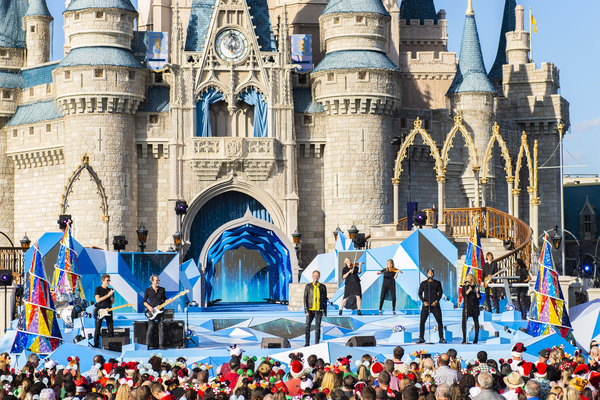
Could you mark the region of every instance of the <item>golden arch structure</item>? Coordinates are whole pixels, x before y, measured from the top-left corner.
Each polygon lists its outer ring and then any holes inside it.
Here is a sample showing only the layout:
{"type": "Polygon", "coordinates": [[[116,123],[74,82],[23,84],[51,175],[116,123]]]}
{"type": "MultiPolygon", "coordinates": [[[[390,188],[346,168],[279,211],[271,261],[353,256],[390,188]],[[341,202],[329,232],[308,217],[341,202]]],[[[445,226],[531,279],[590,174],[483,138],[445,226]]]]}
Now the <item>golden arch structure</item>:
{"type": "Polygon", "coordinates": [[[508,186],[508,214],[513,215],[513,199],[512,194],[514,178],[512,170],[512,162],[505,142],[500,134],[500,128],[496,121],[492,129],[492,136],[489,141],[484,155],[482,176],[481,180],[482,194],[482,204],[485,208],[486,196],[487,178],[491,161],[494,144],[497,141],[501,150],[501,154],[505,162],[506,181],[508,186]]]}

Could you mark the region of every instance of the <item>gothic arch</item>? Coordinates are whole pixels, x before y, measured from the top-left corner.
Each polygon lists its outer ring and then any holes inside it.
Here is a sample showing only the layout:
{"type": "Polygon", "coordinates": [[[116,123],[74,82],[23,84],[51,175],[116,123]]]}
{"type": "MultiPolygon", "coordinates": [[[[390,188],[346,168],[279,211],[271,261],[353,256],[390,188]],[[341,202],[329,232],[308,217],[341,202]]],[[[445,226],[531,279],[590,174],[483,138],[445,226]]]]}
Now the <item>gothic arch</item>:
{"type": "Polygon", "coordinates": [[[190,234],[195,215],[196,215],[208,200],[220,194],[231,191],[237,191],[248,195],[254,198],[264,206],[271,216],[274,225],[283,231],[287,230],[283,211],[275,199],[267,192],[263,189],[248,182],[239,180],[232,176],[230,179],[216,183],[207,188],[199,194],[191,201],[186,218],[183,219],[181,228],[183,239],[186,243],[190,241],[190,234]]]}
{"type": "Polygon", "coordinates": [[[521,143],[516,164],[515,175],[515,179],[514,190],[520,193],[520,172],[522,165],[522,160],[524,155],[526,156],[527,164],[529,175],[529,188],[527,189],[533,190],[534,184],[534,176],[533,178],[534,171],[532,163],[531,155],[527,141],[527,135],[524,130],[521,137],[521,143]]]}
{"type": "Polygon", "coordinates": [[[442,163],[444,175],[449,161],[449,156],[448,154],[450,149],[453,145],[452,143],[457,131],[460,131],[465,139],[466,145],[469,151],[469,155],[473,171],[478,172],[480,168],[478,162],[477,151],[473,140],[470,134],[464,126],[462,122],[462,118],[459,114],[454,117],[454,126],[446,137],[441,155],[442,163]]]}
{"type": "MultiPolygon", "coordinates": [[[[194,95],[194,98],[196,102],[200,100],[200,96],[206,91],[211,88],[217,89],[215,90],[226,95],[228,89],[221,85],[221,83],[215,80],[204,81],[201,85],[200,84],[194,95]]],[[[227,96],[225,96],[224,100],[226,100],[227,96]]]]}
{"type": "Polygon", "coordinates": [[[420,134],[424,143],[430,147],[431,154],[435,162],[435,170],[439,179],[445,176],[445,170],[437,147],[435,142],[427,132],[422,127],[422,122],[418,117],[414,123],[414,129],[411,131],[399,150],[394,169],[394,180],[399,180],[401,175],[402,169],[401,163],[406,158],[408,149],[413,143],[417,134],[420,134]]]}
{"type": "Polygon", "coordinates": [[[486,150],[485,156],[483,162],[483,170],[482,179],[487,179],[488,170],[492,155],[493,146],[496,140],[501,150],[501,154],[505,161],[505,166],[506,178],[507,182],[511,182],[514,179],[512,173],[512,165],[511,160],[506,144],[501,136],[499,132],[500,128],[496,121],[493,127],[492,132],[492,136],[489,141],[486,150]]]}

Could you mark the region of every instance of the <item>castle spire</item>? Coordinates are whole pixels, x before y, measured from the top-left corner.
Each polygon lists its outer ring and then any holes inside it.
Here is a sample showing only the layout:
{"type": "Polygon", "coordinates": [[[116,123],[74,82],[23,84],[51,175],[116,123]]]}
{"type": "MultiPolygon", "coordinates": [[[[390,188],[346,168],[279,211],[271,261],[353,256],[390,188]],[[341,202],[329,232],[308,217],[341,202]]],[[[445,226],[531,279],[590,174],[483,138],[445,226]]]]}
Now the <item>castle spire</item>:
{"type": "Polygon", "coordinates": [[[434,4],[433,0],[402,0],[400,8],[400,19],[406,20],[407,24],[410,24],[410,20],[419,19],[421,24],[423,24],[425,19],[429,19],[434,20],[434,23],[437,24],[437,15],[434,4]]]}
{"type": "Polygon", "coordinates": [[[454,80],[447,93],[447,95],[464,92],[496,92],[487,74],[485,67],[473,9],[471,0],[469,0],[469,5],[465,19],[463,34],[460,53],[459,63],[454,80]]]}
{"type": "Polygon", "coordinates": [[[475,15],[472,4],[472,0],[468,0],[468,5],[466,13],[466,15],[470,15],[474,16],[475,15]]]}
{"type": "Polygon", "coordinates": [[[516,0],[506,0],[505,5],[501,29],[497,53],[495,61],[488,75],[491,80],[502,79],[502,66],[507,63],[506,52],[506,34],[516,30],[516,16],[515,12],[516,4],[516,0]]]}
{"type": "Polygon", "coordinates": [[[24,16],[39,16],[52,17],[51,13],[50,13],[45,0],[31,0],[26,14],[24,16]]]}

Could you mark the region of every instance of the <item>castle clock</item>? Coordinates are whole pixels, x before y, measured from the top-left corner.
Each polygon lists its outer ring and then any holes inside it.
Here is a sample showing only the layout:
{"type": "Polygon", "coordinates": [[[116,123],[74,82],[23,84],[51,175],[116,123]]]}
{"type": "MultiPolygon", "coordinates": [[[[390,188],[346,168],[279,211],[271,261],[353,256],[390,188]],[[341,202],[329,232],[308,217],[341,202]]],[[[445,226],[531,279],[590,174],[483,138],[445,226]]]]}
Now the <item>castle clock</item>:
{"type": "Polygon", "coordinates": [[[237,62],[243,59],[248,52],[249,46],[248,40],[244,34],[239,30],[230,28],[223,31],[217,36],[215,43],[216,52],[221,59],[228,62],[237,62]]]}

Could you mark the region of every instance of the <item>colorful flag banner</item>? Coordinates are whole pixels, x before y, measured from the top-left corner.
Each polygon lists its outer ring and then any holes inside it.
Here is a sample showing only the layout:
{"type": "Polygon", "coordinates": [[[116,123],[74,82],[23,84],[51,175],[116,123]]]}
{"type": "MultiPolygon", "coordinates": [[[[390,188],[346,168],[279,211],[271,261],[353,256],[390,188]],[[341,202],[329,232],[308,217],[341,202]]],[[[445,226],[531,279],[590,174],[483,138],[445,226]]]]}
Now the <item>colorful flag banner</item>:
{"type": "Polygon", "coordinates": [[[169,49],[168,32],[148,32],[145,36],[147,51],[146,57],[147,61],[147,67],[157,72],[165,70],[165,66],[168,62],[169,58],[169,49]]]}
{"type": "MultiPolygon", "coordinates": [[[[477,225],[473,222],[467,248],[465,261],[463,266],[460,284],[462,287],[468,274],[473,274],[475,278],[477,285],[481,285],[482,272],[482,268],[485,261],[480,239],[478,232],[477,225]]],[[[458,306],[461,306],[463,298],[462,290],[459,287],[459,297],[458,306]]]]}
{"type": "Polygon", "coordinates": [[[312,35],[308,34],[291,34],[292,54],[292,63],[300,65],[301,68],[296,71],[300,73],[305,73],[309,72],[313,69],[312,44],[312,35]]]}
{"type": "Polygon", "coordinates": [[[81,280],[77,258],[77,254],[74,249],[70,223],[68,223],[60,243],[60,247],[52,282],[52,292],[54,300],[58,302],[68,301],[72,301],[77,298],[85,301],[85,296],[81,280]]]}

